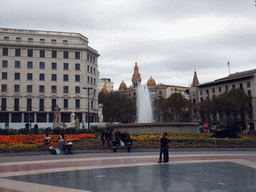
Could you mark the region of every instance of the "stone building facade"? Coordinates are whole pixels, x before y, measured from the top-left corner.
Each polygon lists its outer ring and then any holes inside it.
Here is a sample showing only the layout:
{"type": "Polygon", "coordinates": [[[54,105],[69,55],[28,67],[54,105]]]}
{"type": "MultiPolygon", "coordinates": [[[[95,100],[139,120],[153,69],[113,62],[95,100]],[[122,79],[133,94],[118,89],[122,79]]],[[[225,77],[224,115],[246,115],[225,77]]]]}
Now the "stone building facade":
{"type": "MultiPolygon", "coordinates": [[[[226,77],[221,78],[210,82],[200,84],[196,72],[194,72],[194,75],[192,83],[190,88],[189,95],[190,99],[192,103],[198,103],[209,98],[211,100],[213,96],[214,95],[218,96],[219,95],[234,88],[239,88],[244,90],[246,94],[251,95],[252,97],[252,102],[250,106],[250,110],[248,114],[244,114],[244,121],[242,122],[243,128],[243,129],[248,131],[250,127],[253,131],[255,127],[256,109],[256,69],[252,69],[254,70],[250,70],[241,72],[237,72],[226,77]]],[[[211,120],[213,124],[215,122],[214,121],[222,119],[222,114],[218,114],[216,118],[211,115],[211,120]]]]}
{"type": "Polygon", "coordinates": [[[78,33],[16,29],[4,28],[0,28],[0,70],[1,68],[0,85],[0,123],[5,123],[7,128],[12,123],[49,123],[53,122],[53,111],[57,105],[61,110],[61,122],[70,122],[71,113],[74,112],[81,122],[87,122],[89,118],[91,122],[97,121],[98,105],[98,81],[99,77],[98,66],[98,51],[88,46],[88,38],[78,33]],[[90,87],[89,98],[89,107],[87,95],[88,87],[90,87]],[[88,106],[90,115],[88,118],[88,106]]]}

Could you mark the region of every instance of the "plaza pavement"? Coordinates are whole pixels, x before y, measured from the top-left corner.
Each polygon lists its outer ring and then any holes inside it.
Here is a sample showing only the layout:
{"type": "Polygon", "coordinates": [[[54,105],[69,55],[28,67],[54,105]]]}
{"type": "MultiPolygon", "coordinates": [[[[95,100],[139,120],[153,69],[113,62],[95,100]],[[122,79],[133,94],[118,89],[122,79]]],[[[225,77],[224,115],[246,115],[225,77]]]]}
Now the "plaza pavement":
{"type": "Polygon", "coordinates": [[[48,153],[12,154],[0,154],[0,191],[9,192],[56,191],[68,192],[85,191],[172,191],[178,192],[187,191],[205,192],[209,191],[213,192],[222,191],[252,191],[256,192],[256,151],[234,151],[230,150],[226,151],[190,151],[186,150],[180,151],[175,151],[169,150],[170,161],[167,163],[158,164],[159,156],[158,150],[148,151],[137,151],[135,150],[130,153],[121,150],[116,153],[109,150],[103,150],[96,153],[76,153],[73,155],[52,155],[48,153]]]}

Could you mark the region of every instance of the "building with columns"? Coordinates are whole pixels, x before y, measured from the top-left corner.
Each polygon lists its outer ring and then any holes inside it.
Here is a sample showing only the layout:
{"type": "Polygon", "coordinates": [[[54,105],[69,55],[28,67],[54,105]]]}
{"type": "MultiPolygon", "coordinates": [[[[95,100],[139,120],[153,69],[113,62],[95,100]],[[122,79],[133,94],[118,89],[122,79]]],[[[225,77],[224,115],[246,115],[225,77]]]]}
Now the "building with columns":
{"type": "Polygon", "coordinates": [[[23,124],[29,122],[37,123],[41,125],[48,124],[53,122],[53,113],[56,106],[60,107],[61,118],[61,122],[69,123],[71,119],[71,113],[74,112],[81,122],[87,122],[90,117],[90,122],[97,122],[98,104],[98,81],[99,77],[98,66],[98,61],[99,53],[88,45],[89,43],[88,38],[78,33],[18,29],[4,28],[0,28],[0,67],[1,71],[0,82],[0,123],[5,123],[5,127],[12,128],[11,124],[15,123],[19,123],[23,124]],[[88,87],[90,92],[88,97],[88,87]]]}

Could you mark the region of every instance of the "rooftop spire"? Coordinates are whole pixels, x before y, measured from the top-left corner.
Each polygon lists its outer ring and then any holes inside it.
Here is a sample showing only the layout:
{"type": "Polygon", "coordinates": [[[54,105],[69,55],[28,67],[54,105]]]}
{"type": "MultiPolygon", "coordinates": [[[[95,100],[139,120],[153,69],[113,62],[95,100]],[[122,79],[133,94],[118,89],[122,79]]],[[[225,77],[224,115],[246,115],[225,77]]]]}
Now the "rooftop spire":
{"type": "Polygon", "coordinates": [[[196,71],[194,71],[194,75],[193,80],[191,86],[191,87],[195,87],[199,85],[199,82],[196,71]]]}

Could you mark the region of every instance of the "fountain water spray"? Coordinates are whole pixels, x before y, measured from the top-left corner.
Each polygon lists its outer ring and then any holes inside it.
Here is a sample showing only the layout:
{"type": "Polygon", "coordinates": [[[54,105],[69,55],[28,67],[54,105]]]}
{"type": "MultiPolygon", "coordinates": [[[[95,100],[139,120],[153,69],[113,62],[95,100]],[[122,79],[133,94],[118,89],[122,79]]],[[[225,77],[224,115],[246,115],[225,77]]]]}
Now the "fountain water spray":
{"type": "Polygon", "coordinates": [[[138,124],[139,123],[153,123],[153,116],[151,104],[149,92],[147,86],[148,85],[139,85],[138,87],[137,104],[138,124]]]}

